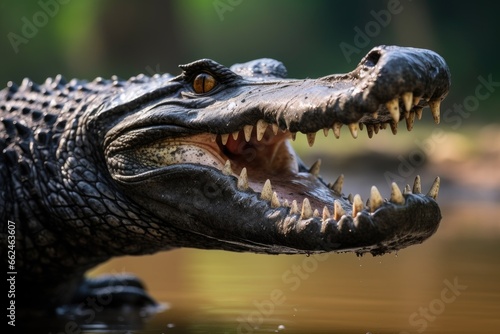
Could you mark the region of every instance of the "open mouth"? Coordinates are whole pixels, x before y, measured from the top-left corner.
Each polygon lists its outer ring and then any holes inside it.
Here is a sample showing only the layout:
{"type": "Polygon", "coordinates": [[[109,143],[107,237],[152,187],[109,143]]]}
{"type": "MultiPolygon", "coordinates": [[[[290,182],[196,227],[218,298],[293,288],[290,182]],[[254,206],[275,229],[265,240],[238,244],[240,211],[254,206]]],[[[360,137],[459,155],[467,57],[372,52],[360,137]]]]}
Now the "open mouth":
{"type": "MultiPolygon", "coordinates": [[[[260,200],[265,201],[273,208],[284,207],[289,209],[291,215],[300,215],[301,219],[320,217],[325,220],[329,218],[339,221],[343,215],[349,215],[354,218],[361,212],[372,213],[387,203],[391,205],[405,205],[405,195],[421,192],[420,177],[416,178],[413,188],[407,187],[402,191],[393,183],[391,195],[385,200],[375,186],[371,188],[370,197],[366,203],[357,195],[346,196],[342,192],[344,180],[342,174],[334,182],[328,183],[323,181],[320,176],[320,159],[308,168],[304,166],[290,145],[290,140],[295,140],[296,134],[260,119],[253,125],[246,125],[239,130],[231,133],[219,134],[202,133],[183,137],[161,139],[135,150],[133,155],[148,169],[183,164],[190,164],[215,168],[225,176],[232,176],[239,191],[256,194],[260,200]]],[[[366,129],[370,137],[381,129],[391,128],[394,133],[398,125],[392,117],[399,117],[399,108],[403,108],[408,130],[412,130],[414,120],[421,117],[422,107],[418,105],[421,99],[403,98],[398,101],[391,101],[386,105],[387,113],[377,121],[348,125],[353,137],[357,138],[358,130],[366,129]]],[[[439,178],[436,179],[427,195],[436,200],[439,189],[439,178]]],[[[435,121],[439,123],[439,102],[430,105],[435,121]]],[[[339,137],[342,123],[336,122],[331,127],[335,136],[339,137]]],[[[306,133],[309,146],[314,146],[316,133],[306,133]]],[[[322,130],[326,136],[331,128],[326,128],[322,130]]]]}

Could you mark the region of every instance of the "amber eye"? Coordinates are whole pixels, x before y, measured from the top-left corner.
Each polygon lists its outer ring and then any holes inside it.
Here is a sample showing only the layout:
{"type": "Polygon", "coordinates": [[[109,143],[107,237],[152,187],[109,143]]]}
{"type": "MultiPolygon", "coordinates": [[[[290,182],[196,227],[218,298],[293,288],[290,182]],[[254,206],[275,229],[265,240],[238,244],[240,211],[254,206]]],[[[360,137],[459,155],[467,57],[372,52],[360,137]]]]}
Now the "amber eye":
{"type": "Polygon", "coordinates": [[[193,87],[194,91],[198,94],[206,93],[210,91],[216,86],[216,82],[215,78],[211,75],[207,73],[201,73],[196,76],[193,82],[193,87]]]}

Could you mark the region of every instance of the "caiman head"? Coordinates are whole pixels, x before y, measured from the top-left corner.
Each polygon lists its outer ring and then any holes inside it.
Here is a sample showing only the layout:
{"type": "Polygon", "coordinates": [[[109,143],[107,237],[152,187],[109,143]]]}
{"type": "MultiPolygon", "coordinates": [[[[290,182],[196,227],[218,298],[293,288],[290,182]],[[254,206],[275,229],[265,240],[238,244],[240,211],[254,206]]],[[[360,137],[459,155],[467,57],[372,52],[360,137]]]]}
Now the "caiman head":
{"type": "Polygon", "coordinates": [[[437,230],[441,217],[440,210],[435,200],[439,189],[438,177],[427,194],[421,193],[420,178],[416,179],[412,189],[408,187],[402,191],[395,183],[388,198],[384,199],[375,186],[371,188],[370,197],[365,204],[359,195],[346,196],[343,191],[343,175],[331,184],[321,178],[319,162],[305,166],[290,145],[297,132],[306,133],[309,146],[313,145],[318,131],[327,133],[331,128],[335,137],[339,137],[341,126],[346,125],[354,138],[364,127],[370,136],[388,126],[395,130],[399,121],[406,120],[407,127],[411,130],[415,117],[420,118],[424,107],[429,107],[435,120],[439,123],[439,104],[447,94],[450,84],[450,73],[445,61],[437,54],[428,50],[390,46],[382,46],[372,49],[352,72],[313,79],[287,79],[285,67],[279,62],[267,58],[228,67],[205,58],[180,67],[184,71],[177,77],[164,76],[132,78],[136,89],[126,89],[92,116],[91,124],[100,130],[105,161],[112,179],[129,199],[140,207],[145,222],[150,216],[159,221],[151,238],[169,245],[268,253],[303,253],[337,251],[370,252],[375,255],[397,250],[425,240],[437,230]]]}

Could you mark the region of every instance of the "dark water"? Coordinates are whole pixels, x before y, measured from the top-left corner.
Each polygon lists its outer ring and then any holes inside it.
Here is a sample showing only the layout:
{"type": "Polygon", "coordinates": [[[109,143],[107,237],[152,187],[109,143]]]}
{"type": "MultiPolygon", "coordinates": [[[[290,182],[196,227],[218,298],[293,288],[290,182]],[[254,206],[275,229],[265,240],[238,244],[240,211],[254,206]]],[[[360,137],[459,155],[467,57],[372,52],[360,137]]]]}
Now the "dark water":
{"type": "Polygon", "coordinates": [[[116,259],[97,269],[94,274],[105,272],[135,272],[146,282],[152,295],[164,304],[164,310],[149,317],[133,314],[107,315],[103,323],[83,324],[83,333],[338,333],[500,333],[500,227],[497,220],[500,210],[493,205],[476,208],[460,206],[444,208],[444,220],[437,234],[424,243],[393,254],[377,257],[367,256],[359,258],[352,254],[330,254],[319,256],[273,256],[184,249],[145,257],[116,259]]]}

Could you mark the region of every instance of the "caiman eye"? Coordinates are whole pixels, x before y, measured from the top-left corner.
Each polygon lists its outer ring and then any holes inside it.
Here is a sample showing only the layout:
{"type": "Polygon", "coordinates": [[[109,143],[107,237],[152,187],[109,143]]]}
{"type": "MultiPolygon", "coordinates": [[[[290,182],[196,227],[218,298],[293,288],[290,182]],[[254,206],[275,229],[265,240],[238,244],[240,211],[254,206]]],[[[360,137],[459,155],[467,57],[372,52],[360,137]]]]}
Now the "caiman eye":
{"type": "Polygon", "coordinates": [[[217,83],[214,77],[211,75],[207,73],[201,73],[196,76],[193,82],[193,88],[196,93],[199,94],[210,92],[216,85],[217,83]]]}

